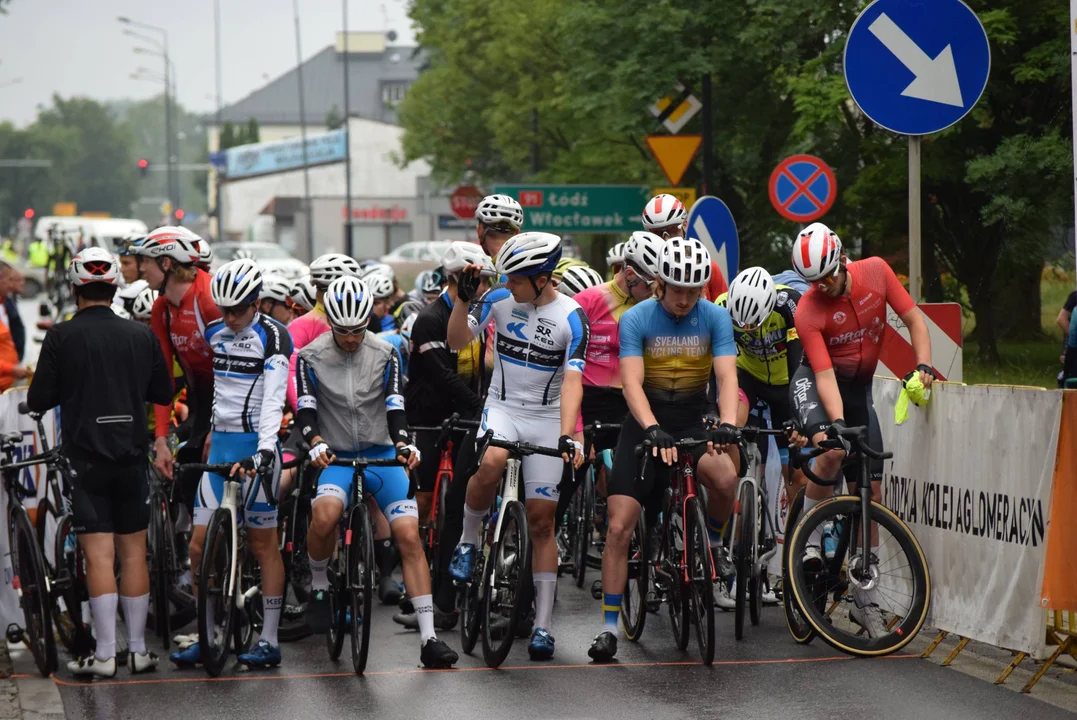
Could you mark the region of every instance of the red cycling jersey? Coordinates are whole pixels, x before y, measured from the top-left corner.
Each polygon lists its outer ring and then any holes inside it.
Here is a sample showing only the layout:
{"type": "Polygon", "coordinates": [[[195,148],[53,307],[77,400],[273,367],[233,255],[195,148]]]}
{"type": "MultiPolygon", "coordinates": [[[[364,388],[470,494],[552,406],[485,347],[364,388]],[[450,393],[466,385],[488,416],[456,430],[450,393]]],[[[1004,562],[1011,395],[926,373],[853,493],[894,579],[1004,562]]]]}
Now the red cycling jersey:
{"type": "Polygon", "coordinates": [[[882,258],[874,257],[847,264],[847,268],[851,290],[848,296],[832,298],[821,292],[813,285],[802,297],[795,314],[796,329],[804,348],[805,358],[816,373],[832,368],[839,379],[868,383],[875,373],[886,328],[886,304],[890,305],[900,317],[917,307],[890,267],[882,258]]]}
{"type": "MultiPolygon", "coordinates": [[[[205,327],[211,321],[220,318],[221,314],[211,295],[211,275],[199,269],[195,279],[184,296],[179,307],[173,307],[163,294],[157,298],[152,308],[151,327],[161,346],[167,367],[172,367],[173,359],[177,358],[191,384],[211,387],[213,382],[213,353],[204,338],[205,327]]],[[[155,435],[160,438],[168,434],[171,407],[158,405],[154,407],[155,417],[155,435]]]]}

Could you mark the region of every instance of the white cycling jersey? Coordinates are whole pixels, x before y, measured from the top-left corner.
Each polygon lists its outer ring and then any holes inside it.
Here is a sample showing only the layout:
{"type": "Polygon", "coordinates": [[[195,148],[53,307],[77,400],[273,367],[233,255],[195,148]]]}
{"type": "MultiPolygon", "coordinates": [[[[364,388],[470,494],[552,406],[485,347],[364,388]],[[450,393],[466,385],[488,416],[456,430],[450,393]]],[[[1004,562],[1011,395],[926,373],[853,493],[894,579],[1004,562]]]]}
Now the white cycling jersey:
{"type": "Polygon", "coordinates": [[[540,306],[515,302],[506,287],[489,290],[474,306],[469,316],[469,327],[476,338],[491,322],[495,323],[495,349],[494,370],[489,392],[489,400],[532,408],[538,406],[559,408],[561,384],[565,372],[583,373],[589,330],[588,320],[580,306],[572,299],[560,294],[550,303],[540,306]]]}
{"type": "Polygon", "coordinates": [[[251,324],[238,332],[231,331],[221,318],[206,326],[205,339],[213,352],[214,389],[212,429],[219,432],[258,432],[258,450],[273,450],[277,444],[289,373],[289,359],[292,349],[291,336],[282,324],[260,313],[256,313],[251,324]]]}

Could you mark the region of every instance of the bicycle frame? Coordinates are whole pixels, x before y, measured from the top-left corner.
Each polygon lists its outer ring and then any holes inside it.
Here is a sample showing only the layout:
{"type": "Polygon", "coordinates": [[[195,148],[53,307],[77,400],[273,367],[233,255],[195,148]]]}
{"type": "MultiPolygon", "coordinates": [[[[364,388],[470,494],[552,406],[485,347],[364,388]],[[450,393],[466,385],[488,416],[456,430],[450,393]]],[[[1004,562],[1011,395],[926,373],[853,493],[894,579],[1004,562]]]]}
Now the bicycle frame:
{"type": "MultiPolygon", "coordinates": [[[[683,580],[686,584],[691,582],[687,553],[688,549],[688,541],[684,534],[684,518],[687,513],[687,504],[690,498],[697,497],[697,485],[695,479],[695,468],[691,453],[678,451],[678,459],[670,479],[670,488],[671,492],[670,503],[671,508],[676,504],[680,509],[682,538],[681,561],[683,580]]],[[[712,554],[711,560],[712,576],[712,581],[718,579],[712,554]]],[[[712,553],[708,545],[707,552],[712,553]]]]}

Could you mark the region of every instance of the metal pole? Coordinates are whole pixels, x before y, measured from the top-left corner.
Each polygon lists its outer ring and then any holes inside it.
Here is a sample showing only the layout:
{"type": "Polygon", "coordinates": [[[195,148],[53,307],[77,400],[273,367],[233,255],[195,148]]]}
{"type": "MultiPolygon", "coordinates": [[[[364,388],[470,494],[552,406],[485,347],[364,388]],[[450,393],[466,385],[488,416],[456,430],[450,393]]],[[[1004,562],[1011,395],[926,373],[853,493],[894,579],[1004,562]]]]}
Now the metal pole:
{"type": "Polygon", "coordinates": [[[305,105],[300,34],[300,24],[298,0],[293,0],[296,40],[297,74],[299,101],[304,180],[304,209],[306,224],[306,254],[308,260],[313,259],[313,243],[310,188],[309,165],[305,117],[305,105]]]}
{"type": "Polygon", "coordinates": [[[703,160],[703,195],[713,194],[714,183],[713,174],[713,134],[711,105],[712,101],[711,86],[711,73],[704,73],[702,77],[702,109],[703,113],[702,126],[703,160]]]}
{"type": "MultiPolygon", "coordinates": [[[[1071,0],[1070,5],[1071,67],[1071,90],[1074,103],[1073,107],[1077,108],[1077,0],[1071,0]]],[[[1074,146],[1073,148],[1075,165],[1077,169],[1077,110],[1073,114],[1073,130],[1074,146]]],[[[1075,253],[1077,253],[1077,174],[1074,178],[1075,204],[1075,253]]]]}
{"type": "Polygon", "coordinates": [[[165,149],[167,161],[167,192],[171,208],[168,218],[168,224],[172,225],[175,221],[176,200],[174,183],[173,162],[173,136],[171,102],[171,65],[168,52],[167,33],[164,33],[164,40],[165,86],[164,102],[165,106],[165,149]]]}
{"type": "Polygon", "coordinates": [[[915,302],[919,302],[921,297],[921,136],[909,136],[909,288],[911,297],[915,302]]]}
{"type": "MultiPolygon", "coordinates": [[[[173,145],[173,159],[172,168],[175,178],[175,196],[173,208],[173,216],[177,210],[182,207],[182,184],[180,181],[180,165],[181,159],[179,155],[178,136],[180,131],[175,117],[173,117],[174,130],[171,137],[173,145]]],[[[174,116],[178,103],[178,95],[176,73],[174,66],[170,62],[172,98],[171,109],[174,116]]]]}
{"type": "Polygon", "coordinates": [[[348,0],[342,0],[342,17],[344,44],[343,52],[344,104],[345,142],[346,146],[345,159],[346,194],[345,247],[346,254],[354,257],[354,251],[352,233],[351,229],[353,208],[350,139],[350,80],[349,69],[350,65],[349,42],[348,0]]]}
{"type": "MultiPolygon", "coordinates": [[[[216,119],[218,143],[218,152],[221,152],[220,141],[223,124],[222,113],[222,77],[220,4],[219,0],[215,0],[214,4],[215,22],[215,49],[216,71],[216,119]]],[[[221,173],[219,169],[215,169],[214,173],[215,181],[215,207],[217,216],[215,237],[218,242],[224,240],[224,219],[222,202],[223,198],[221,178],[221,173]]]]}

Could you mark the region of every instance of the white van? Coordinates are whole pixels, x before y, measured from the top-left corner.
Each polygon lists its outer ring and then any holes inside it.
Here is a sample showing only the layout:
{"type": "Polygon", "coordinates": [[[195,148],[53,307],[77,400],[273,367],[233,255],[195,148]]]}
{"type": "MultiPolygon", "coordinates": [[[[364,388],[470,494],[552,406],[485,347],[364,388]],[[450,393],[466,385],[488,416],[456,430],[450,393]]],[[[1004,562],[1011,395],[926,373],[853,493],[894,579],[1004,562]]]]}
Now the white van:
{"type": "Polygon", "coordinates": [[[85,246],[99,246],[116,253],[120,248],[123,238],[136,234],[149,234],[148,226],[142,221],[137,219],[121,218],[103,218],[72,216],[47,216],[37,219],[34,231],[35,238],[47,240],[52,227],[68,238],[76,241],[81,232],[85,246]]]}

